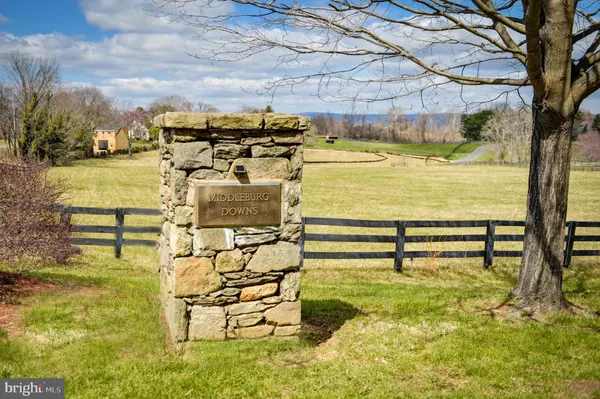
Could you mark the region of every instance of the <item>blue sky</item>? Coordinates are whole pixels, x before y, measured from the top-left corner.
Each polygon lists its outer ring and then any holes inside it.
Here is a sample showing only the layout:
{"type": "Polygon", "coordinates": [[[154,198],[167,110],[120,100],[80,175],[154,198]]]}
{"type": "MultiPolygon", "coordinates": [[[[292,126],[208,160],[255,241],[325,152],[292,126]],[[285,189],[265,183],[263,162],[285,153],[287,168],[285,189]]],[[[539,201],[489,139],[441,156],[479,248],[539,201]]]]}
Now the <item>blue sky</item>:
{"type": "MultiPolygon", "coordinates": [[[[223,111],[234,111],[243,105],[261,106],[271,103],[277,111],[292,113],[315,111],[347,112],[351,109],[348,104],[322,102],[316,95],[319,91],[318,82],[313,81],[294,87],[293,91],[285,89],[278,91],[273,98],[269,95],[256,95],[267,81],[295,70],[293,66],[277,67],[277,60],[262,55],[234,64],[215,64],[189,56],[199,52],[203,42],[196,37],[197,31],[182,24],[171,24],[143,10],[153,5],[149,0],[22,0],[0,2],[0,56],[14,50],[41,56],[54,56],[61,64],[62,80],[66,84],[99,86],[107,95],[131,102],[135,106],[144,106],[157,97],[176,94],[185,96],[192,100],[213,104],[223,111]]],[[[457,89],[425,100],[427,108],[441,111],[462,110],[452,104],[457,96],[457,89]]],[[[495,89],[477,87],[463,92],[465,99],[476,101],[493,96],[495,89]]],[[[405,98],[395,103],[410,113],[419,113],[422,109],[421,98],[405,98]]],[[[356,112],[386,112],[392,103],[383,102],[372,104],[357,104],[356,112]]],[[[600,101],[597,95],[585,102],[583,107],[600,113],[600,101]]],[[[440,59],[446,54],[436,54],[440,59]]]]}
{"type": "Polygon", "coordinates": [[[54,32],[60,32],[66,35],[70,35],[74,36],[81,35],[91,40],[98,40],[101,36],[101,29],[87,23],[85,18],[79,7],[77,0],[28,0],[24,1],[5,1],[0,6],[0,12],[9,20],[2,25],[2,30],[6,31],[15,35],[22,36],[34,34],[50,34],[54,32]]]}

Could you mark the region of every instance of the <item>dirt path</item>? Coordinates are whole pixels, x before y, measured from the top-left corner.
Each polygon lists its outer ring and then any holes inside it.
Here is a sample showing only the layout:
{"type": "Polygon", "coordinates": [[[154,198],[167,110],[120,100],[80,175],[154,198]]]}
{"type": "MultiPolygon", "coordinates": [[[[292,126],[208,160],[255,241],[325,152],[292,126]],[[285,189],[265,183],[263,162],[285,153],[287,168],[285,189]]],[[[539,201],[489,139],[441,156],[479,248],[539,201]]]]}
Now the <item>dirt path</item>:
{"type": "Polygon", "coordinates": [[[473,162],[490,150],[496,147],[498,145],[496,144],[486,144],[488,145],[483,145],[479,147],[474,151],[466,156],[462,158],[457,160],[451,161],[451,163],[470,162],[473,162]]]}

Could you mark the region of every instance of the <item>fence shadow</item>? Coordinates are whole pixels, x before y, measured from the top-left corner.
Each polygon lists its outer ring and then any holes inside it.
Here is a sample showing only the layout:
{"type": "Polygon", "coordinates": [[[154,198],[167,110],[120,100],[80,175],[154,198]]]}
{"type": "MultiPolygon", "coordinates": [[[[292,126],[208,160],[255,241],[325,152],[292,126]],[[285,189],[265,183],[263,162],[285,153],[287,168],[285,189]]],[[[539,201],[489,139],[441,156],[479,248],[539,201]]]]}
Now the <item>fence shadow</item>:
{"type": "Polygon", "coordinates": [[[342,327],[345,322],[355,317],[361,313],[359,309],[346,302],[336,299],[330,299],[328,300],[302,300],[302,331],[300,335],[301,339],[315,346],[330,339],[334,333],[342,327]]]}

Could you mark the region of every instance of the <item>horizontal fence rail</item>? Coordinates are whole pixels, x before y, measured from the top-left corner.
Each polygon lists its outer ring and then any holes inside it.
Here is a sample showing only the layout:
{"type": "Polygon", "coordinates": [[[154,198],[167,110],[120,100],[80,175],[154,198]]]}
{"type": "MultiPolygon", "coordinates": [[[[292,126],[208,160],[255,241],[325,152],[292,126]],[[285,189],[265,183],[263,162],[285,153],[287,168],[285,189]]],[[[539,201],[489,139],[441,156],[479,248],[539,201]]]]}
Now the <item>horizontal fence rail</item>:
{"type": "MultiPolygon", "coordinates": [[[[302,222],[301,243],[302,259],[394,259],[394,269],[402,272],[403,259],[428,258],[483,258],[484,269],[492,266],[494,257],[521,257],[524,251],[510,250],[494,250],[495,242],[524,242],[524,234],[495,234],[496,227],[525,227],[525,221],[493,220],[447,221],[405,221],[344,219],[309,217],[303,217],[302,222]],[[395,251],[353,252],[305,252],[305,242],[383,243],[395,243],[395,251]],[[364,228],[396,228],[396,235],[307,233],[306,225],[364,228]],[[462,242],[482,242],[484,247],[480,250],[405,251],[405,243],[459,243],[462,242]],[[407,228],[415,229],[426,228],[485,228],[485,234],[427,235],[406,235],[407,228]]],[[[600,222],[580,221],[569,221],[566,226],[565,247],[563,265],[568,268],[573,256],[600,256],[600,250],[574,250],[574,242],[600,242],[600,235],[576,235],[577,228],[600,228],[600,222]]]]}
{"type": "Polygon", "coordinates": [[[71,233],[88,233],[113,234],[114,238],[110,239],[106,238],[70,237],[70,242],[75,245],[105,246],[114,247],[115,251],[115,257],[120,258],[123,245],[134,246],[154,246],[157,244],[156,240],[136,239],[124,239],[124,233],[147,234],[157,234],[161,232],[160,227],[148,226],[125,226],[125,215],[131,215],[154,216],[162,215],[159,210],[146,208],[106,208],[76,207],[64,205],[55,205],[55,211],[61,213],[60,221],[69,225],[71,233]],[[115,226],[92,225],[71,224],[71,214],[96,215],[115,215],[115,226]]]}

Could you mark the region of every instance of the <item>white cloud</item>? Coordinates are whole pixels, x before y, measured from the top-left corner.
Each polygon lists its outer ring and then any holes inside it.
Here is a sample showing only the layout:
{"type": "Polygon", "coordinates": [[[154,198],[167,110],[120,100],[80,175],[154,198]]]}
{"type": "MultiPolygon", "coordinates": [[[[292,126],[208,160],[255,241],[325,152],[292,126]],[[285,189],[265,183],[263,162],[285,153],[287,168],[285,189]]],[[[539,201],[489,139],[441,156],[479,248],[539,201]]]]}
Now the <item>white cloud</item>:
{"type": "MultiPolygon", "coordinates": [[[[308,55],[301,64],[290,58],[281,64],[282,49],[262,52],[236,62],[216,64],[189,56],[227,39],[220,32],[211,32],[201,39],[194,37],[195,29],[182,23],[170,23],[142,9],[155,6],[151,0],[81,0],[80,5],[87,22],[108,31],[117,31],[98,40],[88,40],[59,33],[18,36],[0,31],[0,56],[14,49],[36,55],[53,55],[61,63],[65,80],[76,80],[80,84],[97,84],[108,94],[144,106],[158,96],[180,94],[189,98],[213,104],[223,110],[232,111],[243,105],[262,105],[272,101],[271,95],[258,96],[253,92],[260,91],[264,84],[273,79],[316,71],[326,62],[330,69],[347,67],[357,60],[344,57],[328,59],[327,55],[308,55]]],[[[323,111],[339,112],[344,108],[338,103],[327,103],[358,92],[365,98],[395,93],[404,88],[401,84],[371,85],[364,87],[358,82],[325,81],[310,80],[294,87],[282,87],[275,92],[273,105],[276,110],[286,112],[323,111]]],[[[499,94],[498,88],[483,86],[460,88],[454,85],[441,90],[430,90],[422,99],[416,96],[398,99],[396,104],[411,112],[419,112],[423,105],[441,110],[465,107],[463,101],[483,101],[495,98],[499,94]]],[[[368,68],[354,77],[365,79],[380,73],[382,67],[391,76],[399,71],[406,73],[414,70],[414,66],[405,60],[398,58],[368,68]]],[[[309,33],[272,29],[264,33],[272,37],[316,44],[323,38],[313,33],[309,33]]],[[[465,51],[461,46],[440,46],[426,57],[444,66],[465,51]]],[[[381,33],[391,40],[401,40],[406,47],[416,48],[420,43],[407,41],[407,33],[397,29],[381,33]]],[[[507,70],[505,65],[496,63],[480,70],[482,75],[498,76],[507,70]]],[[[358,104],[361,111],[384,112],[392,103],[358,104]]],[[[595,110],[600,112],[600,99],[587,101],[595,110]]],[[[345,39],[342,45],[352,48],[356,43],[345,39]]],[[[413,87],[423,82],[412,82],[413,87]]],[[[345,111],[351,106],[345,103],[345,111]]]]}
{"type": "Polygon", "coordinates": [[[8,22],[9,20],[6,16],[1,13],[0,14],[0,24],[2,24],[8,22]]]}
{"type": "MultiPolygon", "coordinates": [[[[88,23],[99,27],[105,30],[112,30],[122,32],[168,32],[172,33],[183,32],[195,32],[194,28],[181,23],[173,22],[171,18],[165,18],[164,13],[177,12],[175,5],[166,4],[161,6],[152,0],[80,0],[80,7],[88,23]]],[[[200,12],[206,15],[218,15],[229,12],[233,8],[229,2],[221,1],[208,6],[208,0],[203,4],[199,1],[194,6],[196,14],[200,12]],[[200,5],[207,6],[202,8],[198,7],[200,5]]]]}

